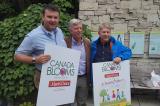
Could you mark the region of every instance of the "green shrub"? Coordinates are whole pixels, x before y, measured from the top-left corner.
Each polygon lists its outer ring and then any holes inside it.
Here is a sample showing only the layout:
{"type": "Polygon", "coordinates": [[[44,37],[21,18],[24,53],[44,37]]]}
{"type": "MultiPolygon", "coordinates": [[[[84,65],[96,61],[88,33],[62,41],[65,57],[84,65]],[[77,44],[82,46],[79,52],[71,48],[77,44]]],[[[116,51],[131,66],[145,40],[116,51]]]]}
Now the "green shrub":
{"type": "Polygon", "coordinates": [[[33,5],[31,6],[25,11],[16,17],[7,19],[2,22],[0,22],[0,38],[1,36],[0,43],[1,41],[0,50],[0,75],[0,95],[9,98],[15,98],[18,96],[23,96],[27,95],[33,91],[34,90],[33,81],[33,75],[34,71],[33,67],[30,66],[25,64],[18,63],[13,61],[14,53],[15,51],[26,34],[38,25],[40,21],[40,12],[42,8],[43,7],[39,4],[40,5],[33,5]]]}
{"type": "Polygon", "coordinates": [[[11,17],[15,15],[16,13],[15,9],[14,9],[12,4],[6,1],[0,1],[0,17],[1,15],[0,20],[2,20],[7,17],[11,17]]]}
{"type": "Polygon", "coordinates": [[[73,4],[73,0],[53,0],[52,3],[58,5],[60,8],[61,12],[65,12],[69,13],[70,10],[75,8],[72,7],[74,7],[73,4]]]}
{"type": "Polygon", "coordinates": [[[35,105],[30,102],[23,102],[25,103],[18,105],[21,106],[33,106],[35,105]]]}

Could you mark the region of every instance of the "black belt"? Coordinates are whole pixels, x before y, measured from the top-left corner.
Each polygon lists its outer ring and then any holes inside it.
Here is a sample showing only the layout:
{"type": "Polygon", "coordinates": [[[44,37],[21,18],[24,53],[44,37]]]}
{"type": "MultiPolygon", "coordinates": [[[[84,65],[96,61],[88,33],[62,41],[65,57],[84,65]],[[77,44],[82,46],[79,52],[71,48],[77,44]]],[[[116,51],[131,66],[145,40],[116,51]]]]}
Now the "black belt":
{"type": "Polygon", "coordinates": [[[85,77],[87,75],[85,74],[81,75],[78,75],[78,77],[85,77]]]}

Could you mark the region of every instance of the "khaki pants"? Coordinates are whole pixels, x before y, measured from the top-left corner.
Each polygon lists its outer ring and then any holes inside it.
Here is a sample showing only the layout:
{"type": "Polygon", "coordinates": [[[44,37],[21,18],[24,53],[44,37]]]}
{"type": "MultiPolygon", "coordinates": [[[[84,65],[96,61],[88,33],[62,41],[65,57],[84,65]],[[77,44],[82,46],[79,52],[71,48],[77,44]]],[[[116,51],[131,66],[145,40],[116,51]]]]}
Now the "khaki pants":
{"type": "Polygon", "coordinates": [[[39,89],[40,78],[41,74],[40,71],[36,70],[35,69],[34,79],[34,83],[36,88],[39,89]]]}

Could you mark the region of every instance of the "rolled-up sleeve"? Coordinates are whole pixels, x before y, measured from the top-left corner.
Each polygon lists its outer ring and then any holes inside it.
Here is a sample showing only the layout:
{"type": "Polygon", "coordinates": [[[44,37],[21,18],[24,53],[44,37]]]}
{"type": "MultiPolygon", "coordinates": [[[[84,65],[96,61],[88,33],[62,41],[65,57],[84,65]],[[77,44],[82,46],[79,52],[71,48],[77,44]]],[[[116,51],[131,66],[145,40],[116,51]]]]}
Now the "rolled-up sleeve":
{"type": "Polygon", "coordinates": [[[15,52],[15,54],[19,54],[30,55],[32,54],[32,40],[31,36],[27,35],[26,36],[20,45],[15,52]]]}

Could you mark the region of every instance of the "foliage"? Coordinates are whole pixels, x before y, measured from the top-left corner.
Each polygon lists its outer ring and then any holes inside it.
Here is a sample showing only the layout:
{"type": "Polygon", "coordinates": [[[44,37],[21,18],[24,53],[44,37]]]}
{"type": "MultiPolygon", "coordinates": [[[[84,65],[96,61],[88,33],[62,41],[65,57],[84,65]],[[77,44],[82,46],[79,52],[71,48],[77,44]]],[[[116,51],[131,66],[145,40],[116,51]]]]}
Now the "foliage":
{"type": "Polygon", "coordinates": [[[23,102],[25,103],[18,105],[21,106],[35,106],[30,102],[23,102]]]}
{"type": "Polygon", "coordinates": [[[0,1],[0,16],[1,16],[0,20],[1,20],[7,17],[10,17],[16,14],[16,13],[15,9],[14,9],[12,4],[10,2],[4,1],[0,1]]]}
{"type": "Polygon", "coordinates": [[[60,20],[60,27],[63,31],[65,36],[68,36],[69,34],[68,28],[68,24],[69,20],[71,20],[73,17],[68,14],[66,14],[62,12],[61,13],[60,17],[61,15],[60,20]]]}
{"type": "Polygon", "coordinates": [[[90,30],[88,26],[83,24],[83,35],[91,40],[91,35],[92,37],[91,32],[91,28],[90,30]]]}
{"type": "Polygon", "coordinates": [[[73,6],[73,1],[71,0],[53,0],[52,3],[58,5],[59,6],[61,11],[63,12],[67,12],[69,10],[74,9],[73,6]]]}
{"type": "Polygon", "coordinates": [[[33,79],[33,75],[34,71],[33,67],[25,64],[21,64],[13,61],[14,53],[15,50],[18,46],[26,34],[32,29],[38,25],[36,24],[40,22],[40,12],[42,8],[42,5],[38,4],[40,5],[32,5],[25,11],[16,17],[4,20],[3,22],[0,22],[0,38],[1,36],[0,43],[1,41],[0,50],[0,77],[0,95],[7,98],[15,98],[19,96],[23,96],[27,95],[33,91],[34,90],[33,79]]]}

